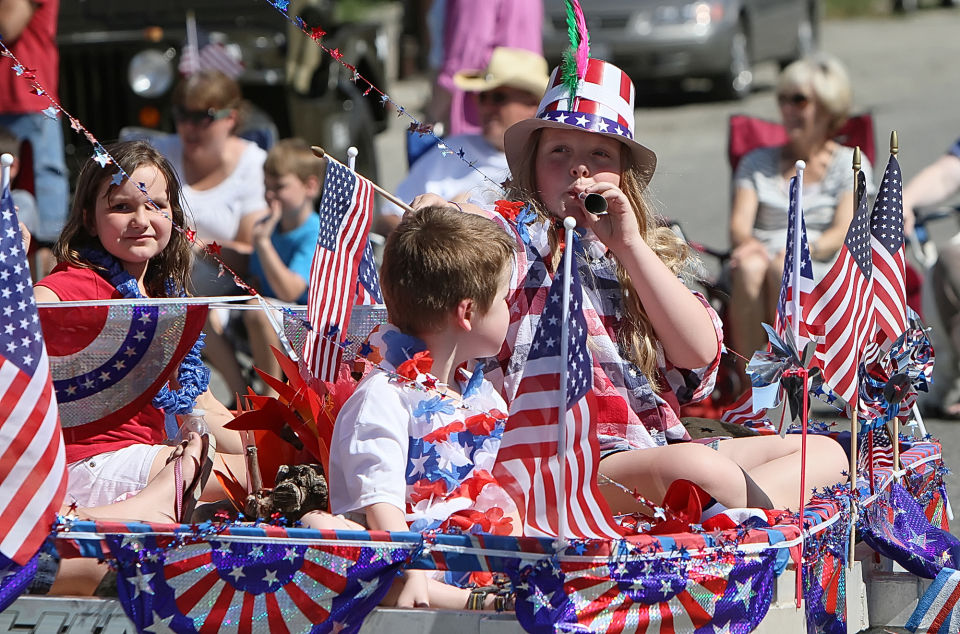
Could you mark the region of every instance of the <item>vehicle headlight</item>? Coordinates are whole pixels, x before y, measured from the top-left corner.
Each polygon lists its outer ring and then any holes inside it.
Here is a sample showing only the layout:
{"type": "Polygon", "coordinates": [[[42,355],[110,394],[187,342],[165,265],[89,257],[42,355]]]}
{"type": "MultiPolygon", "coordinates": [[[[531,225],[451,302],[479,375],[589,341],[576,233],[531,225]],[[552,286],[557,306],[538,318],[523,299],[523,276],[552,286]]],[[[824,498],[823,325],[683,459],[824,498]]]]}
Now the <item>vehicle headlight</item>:
{"type": "Polygon", "coordinates": [[[656,8],[653,14],[653,23],[658,24],[688,24],[700,26],[706,26],[723,18],[723,4],[719,2],[698,1],[677,5],[664,5],[656,8]]]}
{"type": "Polygon", "coordinates": [[[148,49],[135,54],[128,65],[128,82],[134,93],[141,97],[150,98],[156,98],[168,91],[174,82],[175,74],[172,62],[175,52],[171,49],[164,51],[153,49],[148,49]]]}

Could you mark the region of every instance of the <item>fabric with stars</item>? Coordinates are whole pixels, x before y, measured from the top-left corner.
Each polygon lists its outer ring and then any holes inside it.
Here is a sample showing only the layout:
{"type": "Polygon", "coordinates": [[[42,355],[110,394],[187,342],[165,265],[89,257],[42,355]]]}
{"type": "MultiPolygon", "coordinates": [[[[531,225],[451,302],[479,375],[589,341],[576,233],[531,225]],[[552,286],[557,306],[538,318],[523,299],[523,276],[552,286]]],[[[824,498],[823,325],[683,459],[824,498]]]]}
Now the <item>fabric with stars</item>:
{"type": "MultiPolygon", "coordinates": [[[[662,347],[658,346],[658,371],[656,379],[661,388],[660,392],[654,392],[647,377],[625,357],[616,337],[625,313],[622,292],[616,276],[615,261],[596,238],[589,234],[582,237],[575,259],[583,285],[583,308],[588,334],[588,344],[593,360],[593,390],[598,402],[595,420],[600,450],[619,449],[642,449],[666,444],[667,440],[689,439],[679,417],[680,406],[702,400],[712,393],[721,354],[720,344],[714,361],[702,368],[686,369],[675,366],[663,355],[662,347]]],[[[515,399],[534,337],[539,326],[553,276],[546,264],[549,252],[549,223],[530,215],[518,223],[491,212],[490,216],[516,237],[519,247],[511,280],[511,321],[505,345],[498,359],[501,365],[486,374],[510,402],[515,399]]],[[[716,313],[701,295],[695,293],[710,314],[718,339],[722,344],[722,325],[716,313]]]]}
{"type": "Polygon", "coordinates": [[[870,227],[870,214],[867,203],[865,176],[859,171],[856,197],[858,203],[838,258],[828,273],[812,290],[809,303],[803,307],[804,318],[812,338],[817,344],[815,355],[817,365],[821,368],[826,385],[848,404],[856,396],[859,361],[873,331],[875,314],[873,303],[873,270],[870,227]]]}
{"type": "MultiPolygon", "coordinates": [[[[53,307],[40,309],[40,316],[51,358],[58,397],[62,394],[61,414],[68,464],[137,444],[161,444],[166,436],[163,413],[151,401],[197,339],[206,319],[207,307],[203,305],[156,304],[105,306],[79,308],[53,307]]],[[[52,290],[62,301],[87,301],[94,304],[101,300],[121,299],[122,295],[111,283],[94,270],[62,263],[36,284],[52,290]]]]}
{"type": "Polygon", "coordinates": [[[372,217],[373,191],[370,183],[339,163],[328,160],[319,208],[320,229],[308,280],[307,316],[313,331],[308,333],[302,357],[311,375],[321,381],[335,382],[342,352],[338,335],[329,333],[343,333],[348,332],[352,306],[356,303],[371,303],[379,293],[379,282],[374,289],[369,257],[365,258],[365,253],[371,253],[368,238],[372,217]]]}
{"type": "Polygon", "coordinates": [[[871,218],[870,236],[874,282],[874,304],[876,315],[876,341],[880,344],[896,341],[907,329],[906,269],[904,243],[901,170],[897,158],[891,155],[883,176],[871,218]]]}
{"type": "Polygon", "coordinates": [[[375,503],[387,503],[405,510],[407,521],[414,532],[448,527],[467,531],[509,534],[517,529],[515,506],[491,474],[500,445],[506,418],[506,405],[478,368],[473,375],[461,370],[460,398],[443,397],[436,378],[423,371],[412,381],[398,378],[395,373],[402,364],[427,348],[422,341],[386,323],[369,336],[371,359],[381,359],[380,366],[361,381],[338,415],[331,442],[330,472],[331,509],[335,514],[355,511],[375,503]]]}
{"type": "Polygon", "coordinates": [[[960,539],[943,530],[932,525],[912,494],[898,483],[893,483],[885,493],[865,510],[861,531],[864,541],[877,552],[896,561],[912,574],[927,578],[934,578],[944,567],[956,569],[960,566],[960,539]]]}
{"type": "Polygon", "coordinates": [[[0,574],[10,567],[23,566],[37,553],[49,532],[63,499],[67,481],[63,441],[57,418],[57,408],[48,358],[41,331],[28,265],[12,197],[8,183],[0,195],[0,413],[0,509],[0,574]]]}
{"type": "Polygon", "coordinates": [[[110,535],[106,541],[117,562],[119,599],[128,617],[142,632],[259,631],[310,632],[314,634],[357,632],[368,612],[378,605],[409,556],[409,545],[370,547],[253,542],[213,539],[171,548],[170,539],[143,535],[110,535]]]}
{"type": "Polygon", "coordinates": [[[773,596],[775,552],[768,551],[757,555],[738,557],[724,555],[717,561],[702,565],[690,566],[682,556],[664,559],[632,557],[604,563],[540,562],[510,572],[517,595],[517,617],[526,631],[536,634],[551,634],[563,632],[694,632],[708,634],[719,632],[750,632],[757,626],[766,614],[773,596]]]}

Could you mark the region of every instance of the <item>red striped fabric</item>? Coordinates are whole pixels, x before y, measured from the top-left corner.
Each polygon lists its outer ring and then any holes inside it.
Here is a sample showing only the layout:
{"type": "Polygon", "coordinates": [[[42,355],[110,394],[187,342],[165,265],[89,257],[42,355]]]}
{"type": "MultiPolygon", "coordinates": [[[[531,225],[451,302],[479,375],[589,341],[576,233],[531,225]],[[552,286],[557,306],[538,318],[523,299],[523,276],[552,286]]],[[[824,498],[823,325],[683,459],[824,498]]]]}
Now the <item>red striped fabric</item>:
{"type": "Polygon", "coordinates": [[[809,303],[802,308],[811,337],[816,343],[815,358],[822,371],[825,383],[841,398],[851,404],[857,393],[859,361],[872,333],[874,325],[872,264],[869,240],[869,212],[866,204],[865,177],[861,171],[857,191],[858,207],[837,260],[826,275],[811,292],[809,303]]]}
{"type": "Polygon", "coordinates": [[[62,434],[58,419],[49,363],[42,337],[28,267],[20,240],[20,234],[9,188],[4,188],[0,205],[0,252],[6,257],[0,258],[0,278],[3,292],[0,296],[0,313],[4,314],[0,337],[0,564],[13,563],[23,565],[36,554],[50,531],[63,500],[67,482],[62,434]]]}
{"type": "Polygon", "coordinates": [[[596,408],[592,387],[593,381],[592,360],[587,345],[587,326],[583,309],[583,294],[576,265],[570,277],[569,342],[566,360],[560,354],[563,321],[562,302],[564,276],[562,272],[554,276],[537,330],[530,344],[530,350],[516,394],[510,405],[510,414],[493,471],[494,476],[511,496],[519,509],[523,524],[523,534],[534,536],[560,536],[558,508],[566,508],[567,530],[563,537],[588,538],[617,538],[620,532],[598,487],[599,444],[592,414],[596,408]],[[560,412],[561,370],[565,364],[567,369],[566,408],[560,412]],[[558,458],[558,425],[564,425],[565,433],[562,464],[558,458]],[[564,489],[557,493],[562,472],[564,489]]]}
{"type": "Polygon", "coordinates": [[[877,343],[892,342],[907,330],[906,307],[906,269],[904,247],[902,202],[902,184],[899,164],[895,156],[891,156],[886,167],[871,218],[871,240],[874,286],[874,305],[876,313],[877,343]]]}
{"type": "Polygon", "coordinates": [[[303,353],[306,368],[314,379],[331,382],[335,380],[338,366],[342,355],[341,341],[348,328],[351,311],[356,299],[358,276],[372,217],[373,191],[369,183],[354,172],[336,162],[330,161],[327,168],[320,208],[321,228],[310,274],[307,312],[308,320],[312,329],[307,335],[303,353]]]}

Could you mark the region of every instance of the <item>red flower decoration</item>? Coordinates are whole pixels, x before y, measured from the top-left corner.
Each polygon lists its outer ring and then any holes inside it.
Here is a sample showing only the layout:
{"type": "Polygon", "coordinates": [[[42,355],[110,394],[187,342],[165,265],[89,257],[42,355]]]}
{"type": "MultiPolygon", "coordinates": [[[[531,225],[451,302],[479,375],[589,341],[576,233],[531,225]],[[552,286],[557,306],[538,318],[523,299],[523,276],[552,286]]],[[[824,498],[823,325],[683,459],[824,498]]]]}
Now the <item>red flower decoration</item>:
{"type": "Polygon", "coordinates": [[[444,442],[448,440],[451,433],[454,433],[464,431],[465,427],[463,423],[459,421],[455,422],[440,428],[433,431],[423,437],[424,441],[433,443],[440,442],[444,442]]]}
{"type": "Polygon", "coordinates": [[[343,55],[339,50],[339,48],[335,48],[330,51],[330,54],[334,59],[338,61],[342,59],[343,55]]]}
{"type": "Polygon", "coordinates": [[[485,436],[490,434],[496,427],[497,419],[486,413],[483,413],[468,417],[465,421],[466,427],[470,432],[476,435],[481,435],[485,436]]]}
{"type": "Polygon", "coordinates": [[[414,483],[414,491],[409,495],[413,504],[417,503],[435,496],[442,496],[446,494],[447,490],[446,484],[442,479],[432,482],[422,479],[414,483]]]}
{"type": "Polygon", "coordinates": [[[319,40],[326,35],[325,31],[318,27],[313,27],[310,33],[310,37],[315,41],[319,40]]]}
{"type": "Polygon", "coordinates": [[[459,488],[461,494],[473,500],[476,500],[483,488],[487,485],[496,483],[495,478],[488,472],[484,470],[476,469],[473,476],[463,481],[459,488]]]}
{"type": "Polygon", "coordinates": [[[433,361],[429,351],[426,350],[415,353],[413,357],[402,363],[397,367],[397,372],[400,376],[409,380],[415,380],[419,374],[427,374],[432,367],[433,361]]]}
{"type": "Polygon", "coordinates": [[[187,238],[191,243],[195,242],[196,235],[196,231],[191,229],[186,229],[184,232],[187,238]]]}
{"type": "Polygon", "coordinates": [[[207,252],[213,254],[220,255],[222,250],[222,246],[215,241],[205,247],[207,252]]]}
{"type": "Polygon", "coordinates": [[[495,211],[503,217],[513,222],[515,222],[517,216],[524,207],[525,203],[521,201],[515,201],[499,200],[495,202],[495,211]]]}

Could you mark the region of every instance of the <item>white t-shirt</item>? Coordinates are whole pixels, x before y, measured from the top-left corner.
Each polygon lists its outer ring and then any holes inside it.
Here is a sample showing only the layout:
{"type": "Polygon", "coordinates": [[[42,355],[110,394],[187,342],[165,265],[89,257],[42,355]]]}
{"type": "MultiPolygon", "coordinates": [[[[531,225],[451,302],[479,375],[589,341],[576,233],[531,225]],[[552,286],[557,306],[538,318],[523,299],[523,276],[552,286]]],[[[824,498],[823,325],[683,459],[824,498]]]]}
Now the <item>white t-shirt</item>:
{"type": "MultiPolygon", "coordinates": [[[[465,193],[482,206],[489,206],[504,195],[499,185],[509,176],[509,170],[504,153],[495,149],[481,135],[460,135],[445,139],[448,150],[442,151],[435,147],[431,148],[413,164],[408,175],[398,186],[396,192],[397,197],[408,203],[422,193],[434,193],[448,200],[465,193]],[[456,154],[463,150],[463,160],[456,154]],[[474,163],[472,168],[465,160],[474,163]]],[[[383,215],[401,216],[404,210],[386,201],[380,210],[383,215]]]]}
{"type": "MultiPolygon", "coordinates": [[[[208,244],[213,241],[225,242],[236,238],[241,218],[250,213],[266,209],[263,166],[267,153],[253,142],[244,141],[244,149],[233,172],[217,186],[207,190],[199,191],[183,183],[182,200],[188,222],[197,232],[198,238],[208,244]]],[[[171,135],[151,140],[152,144],[168,159],[183,180],[183,150],[179,135],[171,135]]]]}
{"type": "MultiPolygon", "coordinates": [[[[419,375],[417,386],[396,378],[391,360],[405,359],[422,349],[423,343],[385,323],[368,341],[382,358],[381,367],[364,378],[338,414],[331,439],[329,485],[331,510],[335,513],[354,512],[376,503],[385,503],[404,510],[411,530],[418,531],[440,528],[454,514],[476,511],[490,518],[514,517],[517,510],[510,497],[491,477],[506,419],[506,404],[490,382],[479,376],[473,382],[467,372],[460,386],[464,395],[458,399],[442,398],[436,390],[423,387],[430,375],[419,375]],[[486,422],[477,428],[478,417],[486,422]]],[[[509,532],[520,524],[516,522],[481,528],[490,532],[509,532]]]]}

